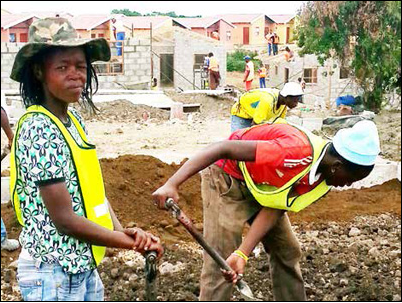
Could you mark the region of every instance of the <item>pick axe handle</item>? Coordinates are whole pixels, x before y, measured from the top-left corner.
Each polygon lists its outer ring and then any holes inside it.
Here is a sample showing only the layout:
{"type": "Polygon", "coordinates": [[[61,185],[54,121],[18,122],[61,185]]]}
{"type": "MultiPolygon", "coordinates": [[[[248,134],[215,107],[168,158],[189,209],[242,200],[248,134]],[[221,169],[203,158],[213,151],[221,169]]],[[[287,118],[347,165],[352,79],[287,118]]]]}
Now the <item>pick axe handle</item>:
{"type": "MultiPolygon", "coordinates": [[[[234,270],[228,265],[226,261],[213,247],[209,245],[201,234],[194,226],[191,220],[178,206],[172,199],[168,199],[165,204],[168,209],[172,210],[176,218],[188,231],[195,239],[207,252],[216,263],[223,269],[229,271],[234,270]]],[[[238,286],[244,283],[246,283],[241,279],[237,281],[238,286]]]]}

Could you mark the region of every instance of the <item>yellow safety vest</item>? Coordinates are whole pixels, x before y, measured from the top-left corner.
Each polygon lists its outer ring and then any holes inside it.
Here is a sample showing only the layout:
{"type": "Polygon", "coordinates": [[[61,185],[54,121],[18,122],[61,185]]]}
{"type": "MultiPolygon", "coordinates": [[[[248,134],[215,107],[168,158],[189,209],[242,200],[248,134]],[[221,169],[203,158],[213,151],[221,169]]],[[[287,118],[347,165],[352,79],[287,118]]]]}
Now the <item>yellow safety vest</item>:
{"type": "Polygon", "coordinates": [[[261,78],[265,78],[266,76],[267,71],[265,67],[261,67],[260,70],[259,77],[261,78]]]}
{"type": "MultiPolygon", "coordinates": [[[[87,142],[87,139],[84,130],[76,118],[68,110],[68,115],[76,127],[83,141],[83,145],[78,145],[70,133],[59,119],[43,107],[38,105],[35,105],[28,108],[27,113],[22,116],[19,121],[14,139],[10,160],[10,188],[11,198],[19,223],[24,227],[24,223],[20,206],[20,201],[16,189],[16,185],[18,174],[15,158],[16,142],[20,128],[24,120],[30,115],[34,113],[39,113],[49,117],[54,124],[58,127],[67,143],[70,150],[75,169],[76,169],[84,208],[85,217],[91,221],[108,229],[113,231],[113,224],[105,194],[104,185],[100,165],[96,153],[95,146],[87,142]]],[[[102,246],[91,245],[91,249],[96,265],[99,265],[105,254],[106,248],[102,246]]]]}
{"type": "Polygon", "coordinates": [[[278,110],[276,107],[278,100],[279,92],[278,90],[266,91],[261,91],[257,89],[248,92],[241,96],[239,100],[232,106],[231,111],[231,115],[239,117],[245,119],[253,119],[258,124],[263,123],[261,122],[269,121],[277,117],[285,118],[287,111],[287,105],[281,105],[278,110]],[[259,102],[264,102],[266,106],[263,106],[264,112],[262,112],[262,107],[257,111],[258,106],[259,102]],[[265,119],[262,119],[262,115],[265,113],[265,119]]]}
{"type": "MultiPolygon", "coordinates": [[[[313,159],[311,164],[299,174],[294,177],[284,185],[282,187],[278,188],[264,184],[255,184],[250,175],[247,169],[245,162],[239,161],[239,167],[242,173],[248,188],[254,197],[262,206],[276,209],[280,209],[288,211],[297,212],[305,208],[322,197],[330,191],[332,187],[327,185],[325,179],[313,189],[307,193],[294,197],[290,197],[293,188],[297,183],[300,180],[309,173],[312,167],[318,160],[324,151],[328,142],[320,137],[315,135],[310,132],[295,125],[291,125],[305,133],[309,140],[313,150],[313,159]]],[[[285,120],[281,118],[277,118],[273,123],[289,123],[285,120]]],[[[248,128],[244,133],[250,130],[252,128],[248,128]]],[[[264,125],[257,125],[256,127],[260,127],[264,125]]]]}

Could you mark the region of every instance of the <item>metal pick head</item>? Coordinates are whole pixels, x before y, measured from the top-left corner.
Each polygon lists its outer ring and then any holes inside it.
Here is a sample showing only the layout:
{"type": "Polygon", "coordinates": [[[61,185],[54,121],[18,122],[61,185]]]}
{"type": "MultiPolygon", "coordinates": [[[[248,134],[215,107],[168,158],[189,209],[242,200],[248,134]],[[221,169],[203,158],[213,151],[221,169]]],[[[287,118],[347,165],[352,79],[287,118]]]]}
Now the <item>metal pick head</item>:
{"type": "Polygon", "coordinates": [[[263,301],[254,297],[252,292],[250,288],[247,284],[247,283],[242,280],[240,280],[236,283],[236,287],[239,292],[243,298],[244,299],[247,301],[263,301]]]}
{"type": "Polygon", "coordinates": [[[174,218],[177,218],[180,213],[180,209],[176,203],[175,203],[173,199],[170,198],[166,200],[165,204],[165,208],[169,210],[174,218]]]}

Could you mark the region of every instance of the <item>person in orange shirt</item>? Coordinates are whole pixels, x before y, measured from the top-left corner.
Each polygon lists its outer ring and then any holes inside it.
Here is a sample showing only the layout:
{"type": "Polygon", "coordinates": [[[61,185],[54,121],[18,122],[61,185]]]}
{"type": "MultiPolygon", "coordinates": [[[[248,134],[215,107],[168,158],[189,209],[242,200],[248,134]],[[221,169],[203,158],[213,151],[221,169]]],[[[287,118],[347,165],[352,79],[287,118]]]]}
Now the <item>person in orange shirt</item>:
{"type": "Polygon", "coordinates": [[[247,55],[247,56],[244,57],[244,59],[246,63],[244,78],[243,82],[245,82],[245,86],[246,90],[247,91],[251,90],[252,80],[253,82],[254,76],[254,64],[251,60],[251,57],[247,55]]]}
{"type": "Polygon", "coordinates": [[[266,88],[266,80],[267,70],[263,64],[261,62],[260,67],[258,70],[259,79],[260,83],[260,88],[266,88]]]}

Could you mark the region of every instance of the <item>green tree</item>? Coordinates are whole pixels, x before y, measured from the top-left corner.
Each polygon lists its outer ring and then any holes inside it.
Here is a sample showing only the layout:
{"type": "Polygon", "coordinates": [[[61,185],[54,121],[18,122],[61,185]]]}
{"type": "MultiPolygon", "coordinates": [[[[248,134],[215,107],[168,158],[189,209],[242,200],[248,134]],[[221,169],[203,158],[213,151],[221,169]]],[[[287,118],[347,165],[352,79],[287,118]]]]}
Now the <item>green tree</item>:
{"type": "Polygon", "coordinates": [[[150,13],[144,14],[142,14],[136,11],[131,11],[128,9],[114,9],[110,12],[113,14],[122,14],[126,16],[167,16],[173,18],[198,18],[202,15],[192,16],[178,15],[173,11],[165,13],[161,12],[154,11],[150,13]]]}
{"type": "Polygon", "coordinates": [[[122,14],[126,16],[142,16],[142,14],[138,12],[134,11],[130,11],[129,9],[113,9],[111,13],[114,14],[122,14]]]}
{"type": "Polygon", "coordinates": [[[259,68],[260,60],[256,58],[259,54],[256,52],[249,52],[242,50],[236,50],[235,52],[227,54],[227,71],[231,72],[234,71],[238,71],[242,72],[245,70],[245,66],[246,64],[244,58],[247,55],[251,57],[251,61],[253,61],[255,69],[256,70],[259,68]]]}
{"type": "Polygon", "coordinates": [[[364,91],[363,97],[366,107],[376,111],[380,110],[384,102],[384,94],[396,88],[400,96],[401,92],[401,1],[308,1],[301,10],[300,23],[298,30],[298,44],[302,48],[300,54],[316,54],[321,64],[327,59],[331,57],[339,59],[343,66],[350,68],[356,81],[364,91]]]}

